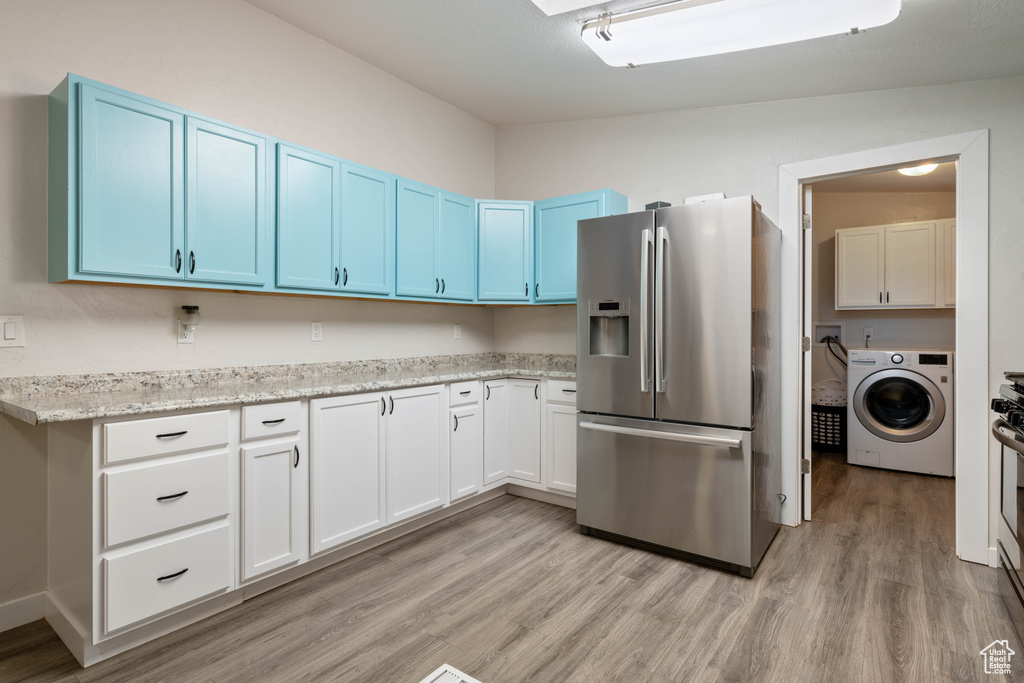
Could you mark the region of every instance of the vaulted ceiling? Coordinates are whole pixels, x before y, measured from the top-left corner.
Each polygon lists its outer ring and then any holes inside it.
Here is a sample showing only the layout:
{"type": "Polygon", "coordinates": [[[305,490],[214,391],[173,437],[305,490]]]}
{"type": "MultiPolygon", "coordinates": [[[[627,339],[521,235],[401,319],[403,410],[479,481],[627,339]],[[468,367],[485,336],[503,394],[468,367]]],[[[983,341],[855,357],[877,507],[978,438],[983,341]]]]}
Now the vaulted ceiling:
{"type": "Polygon", "coordinates": [[[737,53],[625,69],[607,66],[580,40],[581,20],[595,17],[598,9],[583,9],[547,17],[531,0],[246,0],[260,8],[493,125],[506,126],[789,99],[1024,75],[1024,0],[903,0],[902,13],[893,23],[854,35],[843,35],[737,53]]]}

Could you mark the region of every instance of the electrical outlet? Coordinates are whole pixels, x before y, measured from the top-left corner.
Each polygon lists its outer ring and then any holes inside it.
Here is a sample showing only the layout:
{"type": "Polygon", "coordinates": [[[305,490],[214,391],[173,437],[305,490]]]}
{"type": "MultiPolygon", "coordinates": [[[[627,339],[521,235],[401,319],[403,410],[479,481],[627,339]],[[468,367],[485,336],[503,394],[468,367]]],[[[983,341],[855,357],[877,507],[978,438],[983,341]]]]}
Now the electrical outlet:
{"type": "Polygon", "coordinates": [[[0,316],[0,347],[25,347],[25,332],[23,316],[17,315],[12,315],[8,316],[0,316]]]}
{"type": "Polygon", "coordinates": [[[177,344],[194,344],[195,336],[195,328],[190,329],[179,321],[178,322],[178,331],[177,344]]]}
{"type": "Polygon", "coordinates": [[[322,327],[322,322],[311,322],[311,342],[320,342],[323,340],[322,327]]]}
{"type": "Polygon", "coordinates": [[[462,337],[461,328],[461,324],[454,324],[454,339],[461,339],[462,337]]]}

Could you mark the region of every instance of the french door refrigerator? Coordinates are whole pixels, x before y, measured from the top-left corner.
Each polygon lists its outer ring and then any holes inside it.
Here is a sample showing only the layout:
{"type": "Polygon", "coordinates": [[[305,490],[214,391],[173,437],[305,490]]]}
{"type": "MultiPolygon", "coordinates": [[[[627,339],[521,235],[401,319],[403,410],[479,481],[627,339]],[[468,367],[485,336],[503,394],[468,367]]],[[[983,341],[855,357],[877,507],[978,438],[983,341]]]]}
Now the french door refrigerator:
{"type": "Polygon", "coordinates": [[[671,554],[751,576],[779,527],[781,510],[780,339],[780,278],[781,231],[765,217],[756,201],[748,196],[580,221],[578,225],[578,336],[577,519],[582,532],[671,554]]]}

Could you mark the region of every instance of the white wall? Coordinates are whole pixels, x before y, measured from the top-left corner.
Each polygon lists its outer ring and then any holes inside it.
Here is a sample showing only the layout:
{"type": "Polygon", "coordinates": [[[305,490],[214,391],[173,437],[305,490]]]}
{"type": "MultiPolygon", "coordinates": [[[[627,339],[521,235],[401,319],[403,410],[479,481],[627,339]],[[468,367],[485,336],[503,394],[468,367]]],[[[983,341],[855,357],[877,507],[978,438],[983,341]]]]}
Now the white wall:
{"type": "MultiPolygon", "coordinates": [[[[321,41],[240,0],[93,0],[85,3],[56,0],[4,0],[0,10],[0,314],[24,314],[28,335],[25,349],[0,349],[0,376],[209,367],[492,351],[493,313],[485,308],[208,293],[133,288],[46,284],[47,94],[71,72],[358,162],[470,196],[494,197],[494,128],[321,41]],[[175,319],[178,306],[198,302],[203,317],[194,347],[175,345],[175,319]],[[324,322],[324,342],[309,342],[309,322],[324,322]],[[462,340],[452,340],[452,322],[463,324],[462,340]]],[[[0,418],[0,605],[45,589],[45,431],[0,418]]]]}
{"type": "MultiPolygon", "coordinates": [[[[942,309],[835,311],[835,233],[837,229],[956,217],[956,192],[903,193],[899,192],[835,192],[819,191],[828,186],[828,182],[814,185],[812,240],[812,316],[815,321],[845,321],[845,345],[849,348],[864,348],[863,327],[873,327],[871,347],[886,349],[909,349],[916,348],[953,349],[955,345],[955,309],[942,309]]],[[[846,380],[845,368],[830,356],[824,346],[815,346],[812,357],[812,383],[833,377],[846,380]]]]}

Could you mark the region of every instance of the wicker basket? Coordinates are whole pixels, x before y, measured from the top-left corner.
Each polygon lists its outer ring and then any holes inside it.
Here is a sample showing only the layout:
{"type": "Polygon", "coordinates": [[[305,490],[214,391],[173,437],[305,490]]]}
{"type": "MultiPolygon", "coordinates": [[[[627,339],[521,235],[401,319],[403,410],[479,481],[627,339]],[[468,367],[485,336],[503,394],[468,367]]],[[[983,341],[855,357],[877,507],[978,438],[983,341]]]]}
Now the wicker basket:
{"type": "Polygon", "coordinates": [[[812,438],[812,449],[820,451],[846,453],[847,429],[847,384],[837,379],[830,379],[816,384],[812,387],[811,426],[812,438]]]}

